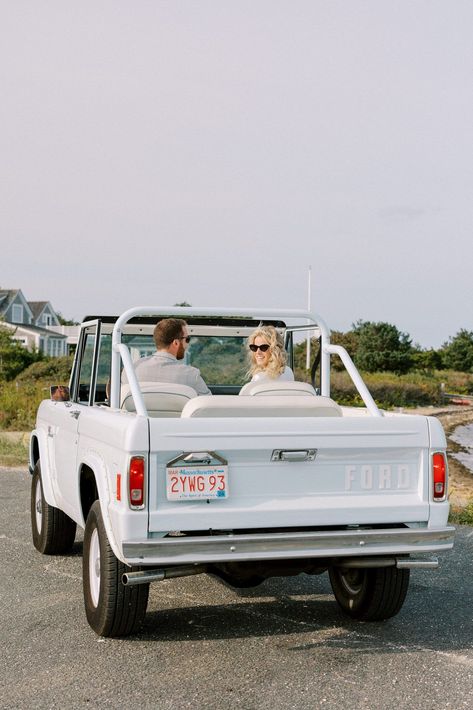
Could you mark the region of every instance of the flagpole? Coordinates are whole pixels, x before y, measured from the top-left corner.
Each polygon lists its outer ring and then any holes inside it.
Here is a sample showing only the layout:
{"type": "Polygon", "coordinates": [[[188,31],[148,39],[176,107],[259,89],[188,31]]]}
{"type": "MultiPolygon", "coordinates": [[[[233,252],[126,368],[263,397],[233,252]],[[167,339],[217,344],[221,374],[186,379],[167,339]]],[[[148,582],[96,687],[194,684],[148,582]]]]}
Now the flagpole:
{"type": "MultiPolygon", "coordinates": [[[[310,340],[311,342],[310,334],[309,330],[307,335],[306,356],[306,370],[310,370],[310,340]]],[[[311,267],[309,264],[308,271],[308,306],[307,306],[309,313],[311,310],[311,267]]]]}

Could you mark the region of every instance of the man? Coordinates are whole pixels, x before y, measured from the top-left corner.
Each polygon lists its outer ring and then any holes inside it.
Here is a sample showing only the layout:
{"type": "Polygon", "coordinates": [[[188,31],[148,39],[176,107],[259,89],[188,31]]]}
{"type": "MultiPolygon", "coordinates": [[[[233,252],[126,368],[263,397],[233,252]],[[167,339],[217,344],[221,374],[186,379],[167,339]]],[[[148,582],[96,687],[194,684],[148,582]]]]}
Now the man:
{"type": "MultiPolygon", "coordinates": [[[[134,365],[137,378],[139,382],[160,382],[184,384],[194,388],[198,395],[212,394],[201,376],[199,369],[182,363],[190,340],[187,324],[184,320],[175,318],[162,319],[156,326],[153,335],[157,350],[154,355],[138,360],[134,365]]],[[[123,371],[122,378],[122,383],[127,384],[127,378],[123,371]]]]}

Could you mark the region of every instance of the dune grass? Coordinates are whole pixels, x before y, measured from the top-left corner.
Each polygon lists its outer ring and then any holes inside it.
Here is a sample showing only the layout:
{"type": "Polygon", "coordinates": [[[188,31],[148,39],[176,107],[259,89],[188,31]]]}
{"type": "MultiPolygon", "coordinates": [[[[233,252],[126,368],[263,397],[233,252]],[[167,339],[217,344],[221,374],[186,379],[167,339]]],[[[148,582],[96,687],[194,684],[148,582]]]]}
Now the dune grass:
{"type": "Polygon", "coordinates": [[[0,466],[10,467],[23,466],[28,465],[28,446],[27,439],[24,435],[20,439],[12,438],[0,433],[0,466]]]}

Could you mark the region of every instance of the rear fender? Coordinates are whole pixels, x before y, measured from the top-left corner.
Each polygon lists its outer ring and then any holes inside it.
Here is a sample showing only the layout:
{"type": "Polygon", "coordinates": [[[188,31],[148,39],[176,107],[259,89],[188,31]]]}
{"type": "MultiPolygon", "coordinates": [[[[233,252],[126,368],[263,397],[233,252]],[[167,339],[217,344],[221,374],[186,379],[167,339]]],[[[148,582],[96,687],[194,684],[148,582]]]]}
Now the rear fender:
{"type": "MultiPolygon", "coordinates": [[[[80,472],[84,466],[88,467],[92,472],[94,476],[100,504],[102,517],[108,540],[116,557],[121,559],[121,551],[116,541],[113,530],[109,513],[110,493],[107,468],[103,459],[95,452],[89,452],[83,458],[79,467],[80,472]]],[[[81,507],[80,515],[82,520],[81,525],[85,528],[85,522],[81,507]]]]}

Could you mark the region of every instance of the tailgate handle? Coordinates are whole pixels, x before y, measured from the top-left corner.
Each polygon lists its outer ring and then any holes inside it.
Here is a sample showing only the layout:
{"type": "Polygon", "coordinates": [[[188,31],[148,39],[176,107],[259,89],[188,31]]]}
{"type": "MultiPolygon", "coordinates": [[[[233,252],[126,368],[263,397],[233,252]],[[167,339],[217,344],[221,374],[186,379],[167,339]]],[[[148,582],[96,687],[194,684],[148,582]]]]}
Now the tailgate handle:
{"type": "Polygon", "coordinates": [[[305,450],[274,450],[272,454],[271,461],[286,461],[290,462],[309,461],[314,461],[317,451],[316,449],[307,449],[305,450]]]}

